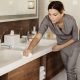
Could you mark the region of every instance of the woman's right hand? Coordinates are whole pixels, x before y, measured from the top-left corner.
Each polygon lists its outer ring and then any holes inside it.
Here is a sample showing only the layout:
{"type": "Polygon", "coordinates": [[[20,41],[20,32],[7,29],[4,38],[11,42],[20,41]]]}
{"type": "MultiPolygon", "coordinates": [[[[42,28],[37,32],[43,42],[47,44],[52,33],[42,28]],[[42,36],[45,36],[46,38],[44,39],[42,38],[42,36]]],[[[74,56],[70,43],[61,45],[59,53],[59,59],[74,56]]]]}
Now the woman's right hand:
{"type": "Polygon", "coordinates": [[[31,51],[27,49],[26,48],[23,52],[23,56],[28,56],[29,54],[30,52],[31,54],[31,51]]]}

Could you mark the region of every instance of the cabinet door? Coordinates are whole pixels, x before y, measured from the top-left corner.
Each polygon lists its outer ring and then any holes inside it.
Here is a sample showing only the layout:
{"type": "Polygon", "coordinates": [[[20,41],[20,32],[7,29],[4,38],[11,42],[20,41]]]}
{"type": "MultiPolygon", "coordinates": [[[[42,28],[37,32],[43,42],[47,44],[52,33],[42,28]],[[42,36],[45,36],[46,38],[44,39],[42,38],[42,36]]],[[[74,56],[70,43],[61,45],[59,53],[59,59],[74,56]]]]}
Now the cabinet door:
{"type": "Polygon", "coordinates": [[[48,54],[47,57],[47,80],[49,80],[54,76],[60,71],[63,69],[63,65],[62,60],[60,54],[60,52],[52,52],[48,54]]]}
{"type": "Polygon", "coordinates": [[[40,63],[40,59],[37,59],[29,63],[24,65],[25,66],[21,66],[21,67],[16,69],[1,77],[0,76],[0,80],[39,80],[39,71],[40,63]]]}

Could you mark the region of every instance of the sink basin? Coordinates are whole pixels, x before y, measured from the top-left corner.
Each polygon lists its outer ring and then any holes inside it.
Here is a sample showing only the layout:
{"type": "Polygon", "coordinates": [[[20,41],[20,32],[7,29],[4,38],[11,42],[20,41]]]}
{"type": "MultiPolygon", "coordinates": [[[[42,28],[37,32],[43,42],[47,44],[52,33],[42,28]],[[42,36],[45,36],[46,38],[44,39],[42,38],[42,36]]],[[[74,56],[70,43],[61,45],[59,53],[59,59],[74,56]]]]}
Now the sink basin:
{"type": "Polygon", "coordinates": [[[6,43],[2,43],[1,46],[2,49],[12,49],[10,48],[17,50],[21,50],[21,51],[28,47],[29,45],[30,44],[22,43],[18,43],[12,47],[9,45],[4,44],[6,43]]]}
{"type": "Polygon", "coordinates": [[[8,64],[16,61],[22,58],[22,51],[13,50],[3,49],[4,50],[0,50],[0,67],[4,66],[8,64]]]}
{"type": "Polygon", "coordinates": [[[56,40],[53,40],[41,39],[39,43],[37,44],[40,46],[48,46],[54,44],[56,44],[56,40]]]}

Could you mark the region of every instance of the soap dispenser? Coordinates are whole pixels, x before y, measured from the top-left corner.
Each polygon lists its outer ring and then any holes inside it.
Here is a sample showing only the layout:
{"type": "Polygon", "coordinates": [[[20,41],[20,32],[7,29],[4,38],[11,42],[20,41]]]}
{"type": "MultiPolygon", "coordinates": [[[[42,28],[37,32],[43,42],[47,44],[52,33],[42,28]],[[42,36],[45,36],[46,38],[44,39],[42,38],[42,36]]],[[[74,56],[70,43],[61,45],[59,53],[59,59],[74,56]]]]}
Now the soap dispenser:
{"type": "Polygon", "coordinates": [[[36,28],[37,27],[33,26],[32,37],[33,39],[35,37],[36,33],[36,28]]]}

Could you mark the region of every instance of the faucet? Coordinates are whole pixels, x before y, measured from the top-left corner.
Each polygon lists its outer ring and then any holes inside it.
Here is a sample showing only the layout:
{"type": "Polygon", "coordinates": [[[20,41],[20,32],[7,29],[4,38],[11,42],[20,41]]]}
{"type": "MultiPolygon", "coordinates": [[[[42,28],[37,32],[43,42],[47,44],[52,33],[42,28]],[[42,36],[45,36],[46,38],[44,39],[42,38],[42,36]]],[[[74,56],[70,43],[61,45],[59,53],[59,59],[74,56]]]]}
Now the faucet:
{"type": "Polygon", "coordinates": [[[27,34],[27,38],[29,42],[30,36],[30,34],[28,30],[27,34]]]}

